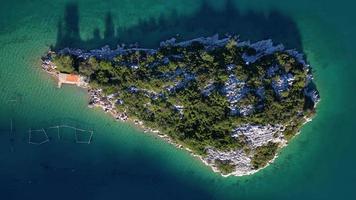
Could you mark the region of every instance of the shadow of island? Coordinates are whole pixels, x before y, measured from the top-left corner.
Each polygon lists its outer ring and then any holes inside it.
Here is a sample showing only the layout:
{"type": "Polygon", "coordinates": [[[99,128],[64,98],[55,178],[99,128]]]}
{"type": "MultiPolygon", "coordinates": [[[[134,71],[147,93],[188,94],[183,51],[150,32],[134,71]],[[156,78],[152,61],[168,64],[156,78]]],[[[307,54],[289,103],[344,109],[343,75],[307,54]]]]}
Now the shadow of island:
{"type": "Polygon", "coordinates": [[[295,49],[302,51],[301,37],[296,24],[291,18],[277,11],[272,11],[267,14],[250,11],[242,14],[231,0],[227,0],[223,9],[216,10],[208,2],[204,1],[198,9],[193,14],[186,16],[179,16],[175,10],[168,15],[161,15],[157,19],[153,18],[139,21],[137,25],[127,28],[121,28],[115,29],[114,19],[109,11],[105,17],[105,27],[103,37],[100,36],[100,31],[98,28],[94,29],[92,38],[85,40],[80,37],[79,16],[78,4],[72,3],[66,4],[63,20],[59,20],[56,44],[50,48],[56,50],[66,47],[88,49],[98,48],[107,45],[114,47],[118,44],[139,44],[140,46],[153,48],[158,46],[161,41],[175,37],[179,41],[191,39],[204,36],[211,36],[218,33],[221,37],[227,34],[234,35],[238,35],[241,40],[248,40],[255,41],[265,39],[271,39],[276,43],[282,43],[288,48],[295,49]]]}

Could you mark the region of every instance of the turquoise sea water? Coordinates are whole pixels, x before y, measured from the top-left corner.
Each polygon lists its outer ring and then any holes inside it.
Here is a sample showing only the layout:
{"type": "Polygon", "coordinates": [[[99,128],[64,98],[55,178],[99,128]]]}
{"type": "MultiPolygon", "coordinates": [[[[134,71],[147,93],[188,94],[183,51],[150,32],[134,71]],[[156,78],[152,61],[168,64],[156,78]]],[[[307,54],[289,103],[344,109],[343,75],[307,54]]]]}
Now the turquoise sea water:
{"type": "Polygon", "coordinates": [[[0,199],[185,199],[355,199],[356,173],[355,134],[356,68],[354,60],[356,39],[355,12],[356,3],[350,0],[333,1],[329,0],[300,1],[264,0],[236,0],[226,5],[226,1],[159,0],[84,0],[78,1],[2,0],[0,9],[0,199]],[[142,47],[154,47],[162,40],[175,36],[180,40],[206,35],[231,33],[240,34],[240,38],[254,40],[270,38],[283,43],[290,48],[297,48],[305,53],[314,70],[315,78],[322,100],[318,105],[317,116],[303,128],[301,134],[297,136],[272,165],[252,176],[223,178],[184,151],[176,149],[151,135],[145,134],[130,125],[116,122],[100,110],[87,108],[87,93],[83,90],[69,85],[57,90],[55,81],[39,69],[40,58],[51,46],[60,47],[68,45],[86,48],[97,47],[106,43],[113,45],[117,42],[124,43],[138,42],[142,47]],[[51,127],[60,124],[68,124],[94,130],[92,144],[76,144],[74,134],[70,129],[61,130],[62,137],[58,139],[56,130],[47,130],[50,141],[40,146],[28,144],[28,130],[51,127]]]}

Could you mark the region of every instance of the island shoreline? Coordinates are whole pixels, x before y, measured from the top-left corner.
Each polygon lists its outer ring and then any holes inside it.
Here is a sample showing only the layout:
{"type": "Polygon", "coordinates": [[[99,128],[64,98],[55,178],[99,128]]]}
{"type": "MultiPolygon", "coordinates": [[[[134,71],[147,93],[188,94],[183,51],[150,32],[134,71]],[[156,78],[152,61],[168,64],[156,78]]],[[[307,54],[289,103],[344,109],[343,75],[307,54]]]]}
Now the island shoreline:
{"type": "MultiPolygon", "coordinates": [[[[101,89],[95,89],[90,87],[85,81],[76,85],[80,87],[87,90],[89,98],[89,103],[88,107],[100,107],[105,113],[109,113],[112,117],[118,121],[124,122],[132,125],[136,128],[144,133],[148,133],[152,134],[152,136],[160,138],[179,149],[183,149],[188,152],[194,157],[198,158],[201,161],[207,166],[211,168],[215,173],[219,173],[222,177],[235,176],[244,176],[254,174],[267,167],[275,161],[278,157],[280,152],[288,143],[288,141],[282,143],[278,146],[278,150],[272,159],[268,161],[266,165],[260,168],[256,169],[252,169],[247,172],[241,172],[235,171],[231,173],[225,174],[221,173],[221,170],[218,169],[214,163],[210,163],[206,160],[205,160],[202,155],[195,154],[192,150],[180,143],[175,141],[169,135],[165,134],[158,130],[150,128],[145,126],[143,121],[131,118],[124,113],[126,115],[115,110],[115,106],[105,106],[109,103],[114,103],[109,101],[107,102],[99,101],[96,103],[91,104],[92,99],[98,98],[101,99],[101,89]]],[[[43,59],[42,65],[42,69],[52,76],[56,81],[60,82],[59,72],[55,68],[55,64],[47,59],[43,59]]],[[[308,118],[305,118],[303,125],[311,121],[314,114],[308,118]]],[[[300,129],[293,137],[293,138],[300,134],[300,129]]],[[[49,51],[47,55],[53,54],[55,52],[49,51]]],[[[300,61],[306,65],[304,61],[300,61]]],[[[315,106],[319,101],[315,102],[315,106]]],[[[105,96],[106,99],[109,96],[105,96]]]]}

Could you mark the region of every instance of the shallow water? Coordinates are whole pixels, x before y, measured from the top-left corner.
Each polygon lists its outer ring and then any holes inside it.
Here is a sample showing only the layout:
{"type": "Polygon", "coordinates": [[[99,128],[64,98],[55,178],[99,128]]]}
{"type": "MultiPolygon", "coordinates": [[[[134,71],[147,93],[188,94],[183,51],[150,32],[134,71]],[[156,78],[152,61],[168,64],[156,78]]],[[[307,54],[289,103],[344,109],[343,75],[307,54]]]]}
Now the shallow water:
{"type": "Polygon", "coordinates": [[[356,178],[355,168],[356,160],[354,146],[356,125],[354,119],[356,94],[355,65],[352,58],[356,53],[354,48],[356,31],[352,20],[356,17],[353,11],[355,4],[351,0],[327,1],[285,1],[239,0],[228,6],[222,1],[207,2],[182,0],[116,0],[96,1],[92,0],[71,2],[55,0],[49,2],[20,0],[10,1],[3,0],[0,7],[0,189],[1,199],[75,199],[107,199],[111,198],[126,199],[316,199],[353,198],[356,178]],[[181,40],[215,33],[239,34],[241,38],[254,40],[270,38],[283,43],[290,48],[297,48],[305,53],[314,70],[315,78],[322,100],[318,105],[317,115],[281,153],[274,164],[252,176],[223,178],[184,151],[178,150],[153,136],[145,134],[129,125],[116,122],[100,110],[87,108],[87,93],[83,90],[69,85],[57,90],[55,81],[39,69],[40,58],[51,46],[60,47],[67,45],[89,48],[107,44],[138,42],[142,47],[156,47],[160,41],[174,36],[181,40]],[[40,146],[28,144],[28,130],[51,127],[61,123],[94,130],[92,144],[77,144],[71,130],[61,130],[64,137],[59,139],[55,130],[46,130],[50,141],[40,146]],[[59,21],[63,25],[59,34],[59,21]]]}

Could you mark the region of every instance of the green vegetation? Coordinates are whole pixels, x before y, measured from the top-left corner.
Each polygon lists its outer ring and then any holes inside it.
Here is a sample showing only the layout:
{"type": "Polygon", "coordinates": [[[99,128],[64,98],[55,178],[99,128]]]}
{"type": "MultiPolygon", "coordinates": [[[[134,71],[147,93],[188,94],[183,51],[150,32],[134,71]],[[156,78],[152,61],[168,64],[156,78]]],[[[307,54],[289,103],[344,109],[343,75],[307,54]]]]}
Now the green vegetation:
{"type": "Polygon", "coordinates": [[[231,173],[235,170],[235,166],[230,163],[230,161],[226,160],[221,160],[217,159],[216,158],[215,163],[217,167],[221,172],[221,173],[225,175],[231,173]]]}
{"type": "MultiPolygon", "coordinates": [[[[256,53],[254,49],[247,47],[238,47],[236,39],[232,38],[225,46],[207,49],[202,43],[194,42],[186,47],[180,46],[171,46],[161,47],[154,53],[142,50],[127,50],[112,60],[108,60],[91,57],[87,59],[66,55],[56,55],[53,60],[59,71],[67,73],[76,73],[88,77],[90,86],[94,88],[102,88],[105,94],[114,94],[124,103],[115,105],[118,110],[127,112],[130,117],[141,120],[149,127],[160,130],[178,142],[193,150],[196,154],[205,155],[207,146],[224,151],[241,148],[249,152],[254,152],[243,141],[230,136],[233,128],[242,124],[281,124],[286,126],[285,136],[288,140],[297,132],[304,120],[304,117],[312,113],[312,108],[306,106],[306,98],[303,92],[306,82],[307,73],[302,64],[285,52],[277,52],[273,54],[264,56],[254,63],[246,64],[242,58],[243,52],[252,55],[256,53]],[[247,115],[232,114],[229,102],[224,89],[226,82],[230,80],[231,75],[244,82],[247,89],[245,94],[235,94],[243,97],[233,105],[239,108],[253,106],[253,111],[247,115]],[[293,84],[287,89],[278,94],[273,87],[273,82],[277,82],[288,73],[294,76],[293,84]],[[271,66],[279,66],[272,75],[266,74],[271,66]],[[257,93],[258,88],[263,88],[263,95],[257,93]],[[226,66],[233,66],[228,71],[226,66]]],[[[270,143],[266,146],[258,147],[253,159],[253,167],[258,168],[264,166],[275,155],[278,145],[270,143]]],[[[228,162],[216,161],[220,169],[225,173],[229,173],[233,168],[228,162]]]]}
{"type": "Polygon", "coordinates": [[[267,145],[258,147],[255,149],[255,153],[252,160],[253,167],[256,169],[266,166],[266,165],[275,155],[278,148],[278,144],[276,143],[269,142],[267,145]]]}
{"type": "Polygon", "coordinates": [[[74,70],[73,63],[74,65],[72,57],[67,55],[68,56],[58,56],[54,57],[53,61],[57,67],[58,70],[65,73],[73,73],[75,69],[74,70]]]}

